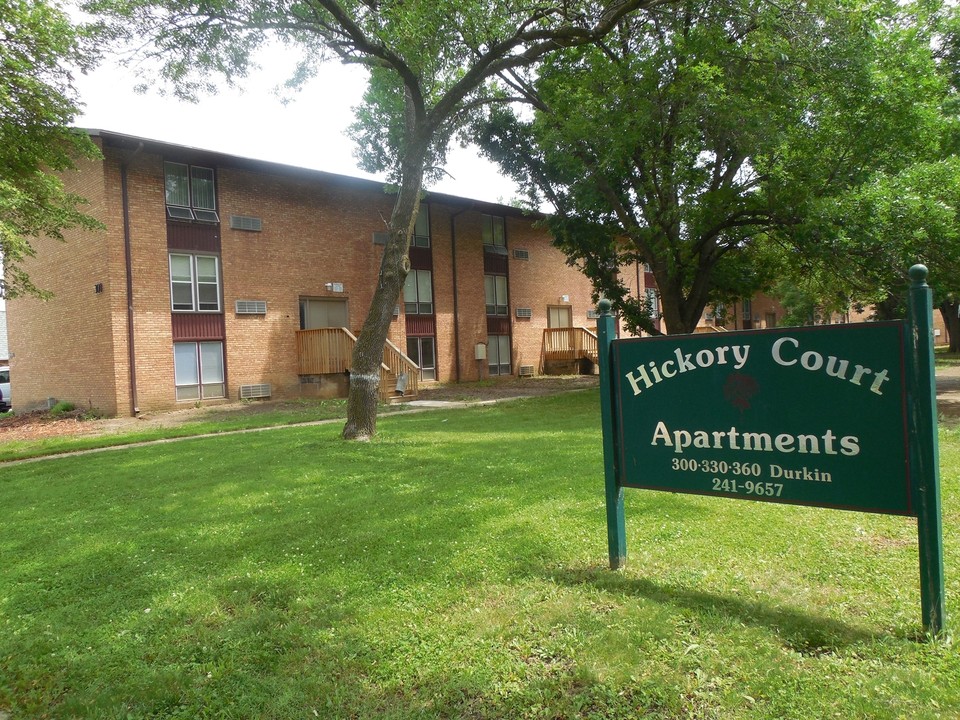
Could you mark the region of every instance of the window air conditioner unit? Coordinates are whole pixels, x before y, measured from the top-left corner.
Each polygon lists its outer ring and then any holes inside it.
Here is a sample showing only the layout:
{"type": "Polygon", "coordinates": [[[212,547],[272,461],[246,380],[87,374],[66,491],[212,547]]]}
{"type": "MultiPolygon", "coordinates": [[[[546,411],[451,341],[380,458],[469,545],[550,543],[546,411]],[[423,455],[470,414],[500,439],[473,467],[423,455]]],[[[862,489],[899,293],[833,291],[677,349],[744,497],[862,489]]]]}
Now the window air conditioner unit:
{"type": "Polygon", "coordinates": [[[231,229],[243,230],[247,231],[258,232],[262,232],[262,218],[249,216],[230,215],[230,225],[231,229]]]}
{"type": "Polygon", "coordinates": [[[237,300],[235,304],[236,314],[262,315],[266,315],[266,301],[262,300],[237,300]]]}
{"type": "Polygon", "coordinates": [[[515,312],[517,318],[532,318],[532,308],[522,307],[517,307],[515,312]]]}
{"type": "Polygon", "coordinates": [[[271,384],[250,384],[248,385],[241,385],[239,389],[240,393],[240,399],[268,398],[271,397],[271,384]]]}

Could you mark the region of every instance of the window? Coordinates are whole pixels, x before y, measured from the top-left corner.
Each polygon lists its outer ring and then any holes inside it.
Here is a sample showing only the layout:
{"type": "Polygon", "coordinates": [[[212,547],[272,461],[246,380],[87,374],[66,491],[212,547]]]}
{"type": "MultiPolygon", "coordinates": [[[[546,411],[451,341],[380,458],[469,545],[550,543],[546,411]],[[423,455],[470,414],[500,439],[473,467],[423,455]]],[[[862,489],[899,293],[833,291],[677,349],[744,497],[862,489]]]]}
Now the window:
{"type": "Polygon", "coordinates": [[[168,216],[175,219],[196,220],[207,222],[219,222],[216,208],[214,172],[212,168],[193,166],[181,163],[165,162],[165,193],[168,216]]]}
{"type": "Polygon", "coordinates": [[[565,328],[572,327],[572,308],[569,306],[548,306],[547,310],[548,328],[565,328]]]}
{"type": "Polygon", "coordinates": [[[410,270],[407,275],[404,288],[404,314],[433,314],[432,291],[432,273],[428,270],[410,270]]]}
{"type": "Polygon", "coordinates": [[[659,309],[659,300],[656,289],[649,288],[645,290],[646,301],[651,317],[658,318],[660,314],[659,309]]]}
{"type": "Polygon", "coordinates": [[[503,275],[485,275],[484,278],[486,302],[486,314],[504,316],[508,314],[508,306],[507,277],[503,275]]]}
{"type": "Polygon", "coordinates": [[[436,380],[435,342],[433,337],[407,337],[407,356],[416,363],[420,367],[422,380],[436,380]]]}
{"type": "Polygon", "coordinates": [[[506,254],[505,231],[504,217],[493,216],[484,214],[482,217],[482,236],[485,251],[506,254]]]}
{"type": "Polygon", "coordinates": [[[511,349],[510,336],[506,335],[492,335],[488,337],[488,353],[489,375],[511,375],[511,349]]]}
{"type": "Polygon", "coordinates": [[[186,342],[182,343],[174,343],[174,360],[176,395],[177,401],[215,398],[225,397],[225,388],[223,364],[223,344],[219,342],[186,342]]]}
{"type": "Polygon", "coordinates": [[[221,312],[218,260],[216,256],[177,254],[169,255],[170,268],[172,311],[221,312]]]}
{"type": "Polygon", "coordinates": [[[421,205],[416,220],[413,236],[411,239],[411,246],[425,248],[430,247],[429,211],[426,206],[421,205]]]}

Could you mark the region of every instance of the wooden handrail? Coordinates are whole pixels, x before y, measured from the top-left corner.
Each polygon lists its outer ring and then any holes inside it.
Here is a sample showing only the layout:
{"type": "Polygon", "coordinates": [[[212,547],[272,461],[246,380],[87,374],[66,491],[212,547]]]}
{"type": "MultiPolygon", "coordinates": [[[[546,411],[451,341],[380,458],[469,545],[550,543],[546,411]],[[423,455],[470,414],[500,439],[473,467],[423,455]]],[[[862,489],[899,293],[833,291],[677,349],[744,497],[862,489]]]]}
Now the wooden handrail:
{"type": "Polygon", "coordinates": [[[727,328],[722,326],[699,325],[695,328],[694,333],[712,333],[729,332],[727,328]]]}
{"type": "Polygon", "coordinates": [[[386,340],[384,348],[383,363],[393,377],[394,386],[390,387],[391,378],[381,371],[381,396],[385,399],[394,394],[396,389],[396,382],[402,374],[406,372],[407,379],[406,388],[403,394],[413,396],[417,395],[420,372],[419,366],[415,363],[390,341],[386,340]],[[385,388],[384,382],[389,383],[385,388]]]}
{"type": "Polygon", "coordinates": [[[357,338],[346,328],[335,328],[331,327],[296,331],[298,358],[298,375],[313,375],[343,373],[349,369],[357,338]]]}
{"type": "MultiPolygon", "coordinates": [[[[357,339],[348,329],[342,328],[320,328],[296,331],[298,358],[298,375],[314,375],[343,373],[349,370],[357,339]]],[[[398,348],[388,340],[385,344],[380,370],[380,397],[385,401],[395,393],[397,380],[404,372],[407,379],[405,395],[417,395],[420,368],[398,348]]]]}
{"type": "Polygon", "coordinates": [[[595,333],[584,327],[564,327],[562,328],[550,328],[544,329],[542,348],[542,356],[544,360],[577,360],[583,358],[597,359],[598,347],[598,339],[595,333]]]}

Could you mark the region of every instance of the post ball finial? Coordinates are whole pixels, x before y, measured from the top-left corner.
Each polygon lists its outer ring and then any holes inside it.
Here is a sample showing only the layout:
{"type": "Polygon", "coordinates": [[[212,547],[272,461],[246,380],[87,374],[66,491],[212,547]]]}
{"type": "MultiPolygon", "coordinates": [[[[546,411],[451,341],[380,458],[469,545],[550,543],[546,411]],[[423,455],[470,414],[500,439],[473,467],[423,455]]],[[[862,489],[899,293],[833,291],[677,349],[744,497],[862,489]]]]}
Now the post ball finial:
{"type": "Polygon", "coordinates": [[[913,283],[920,284],[924,284],[928,276],[928,270],[926,266],[922,264],[915,264],[909,270],[909,276],[913,283]]]}
{"type": "Polygon", "coordinates": [[[612,306],[612,304],[610,300],[606,298],[601,298],[598,303],[598,310],[601,315],[606,315],[610,313],[612,306]]]}

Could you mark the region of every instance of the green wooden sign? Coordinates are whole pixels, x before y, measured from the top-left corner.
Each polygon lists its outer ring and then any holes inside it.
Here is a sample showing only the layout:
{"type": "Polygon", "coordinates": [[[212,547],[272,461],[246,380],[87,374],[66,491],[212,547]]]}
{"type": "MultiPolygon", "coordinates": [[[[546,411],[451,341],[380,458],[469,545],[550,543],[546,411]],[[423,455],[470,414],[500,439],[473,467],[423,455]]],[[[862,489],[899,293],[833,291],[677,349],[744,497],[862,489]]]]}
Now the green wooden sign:
{"type": "Polygon", "coordinates": [[[920,561],[920,592],[924,629],[936,637],[945,631],[943,556],[933,352],[932,292],[926,281],[927,269],[920,264],[911,268],[909,321],[617,340],[609,300],[599,304],[598,339],[609,558],[612,569],[627,562],[623,488],[632,487],[912,516],[917,517],[920,561]]]}
{"type": "Polygon", "coordinates": [[[657,337],[617,341],[613,346],[617,398],[621,484],[626,486],[907,515],[914,515],[909,470],[903,323],[895,322],[657,337]]]}

